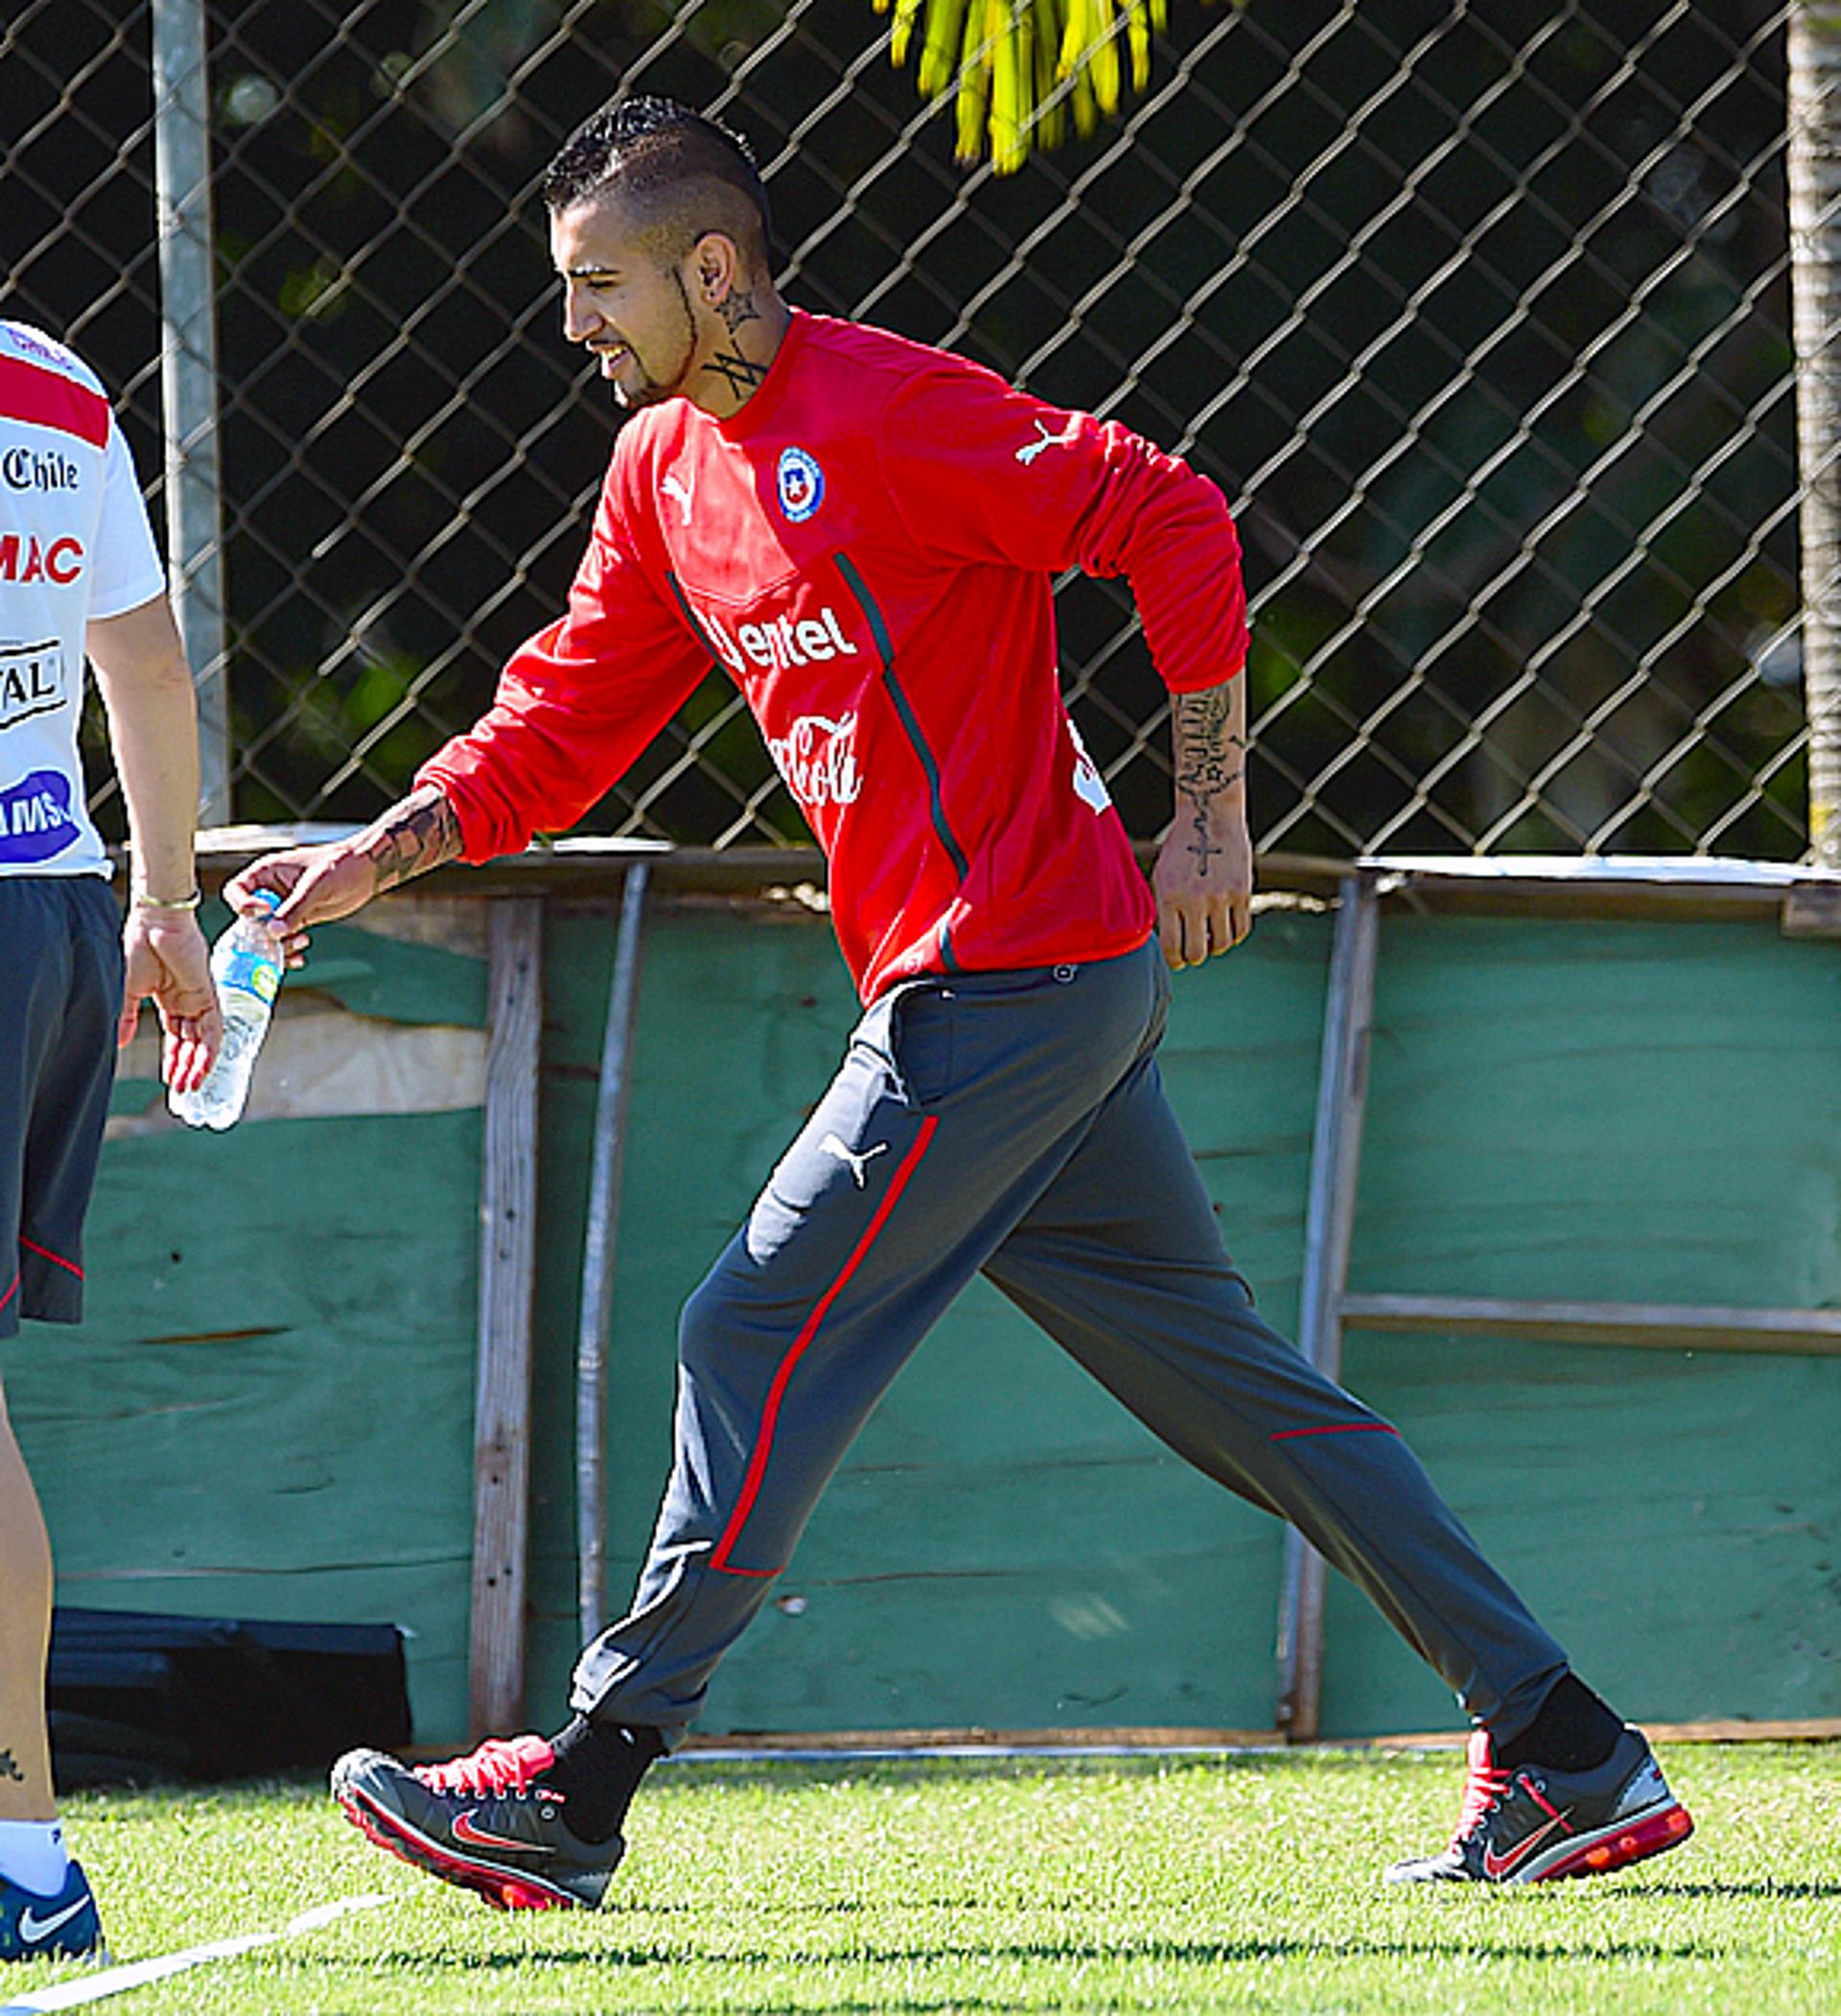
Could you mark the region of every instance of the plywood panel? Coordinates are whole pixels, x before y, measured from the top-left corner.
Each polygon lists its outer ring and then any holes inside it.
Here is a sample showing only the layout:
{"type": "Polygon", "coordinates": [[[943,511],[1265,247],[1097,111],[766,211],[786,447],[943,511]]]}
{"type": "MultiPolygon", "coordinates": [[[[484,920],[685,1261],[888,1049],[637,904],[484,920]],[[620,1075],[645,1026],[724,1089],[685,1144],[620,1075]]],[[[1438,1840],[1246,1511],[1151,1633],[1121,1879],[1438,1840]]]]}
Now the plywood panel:
{"type": "MultiPolygon", "coordinates": [[[[159,1132],[109,1145],[91,1230],[92,1323],[0,1346],[0,1364],[48,1500],[71,1600],[275,1616],[387,1618],[408,1623],[418,1735],[435,1745],[463,1736],[480,1116],[456,1113],[253,1122],[221,1137],[159,1132]]],[[[1366,1147],[1351,1286],[1373,1292],[1841,1307],[1841,948],[1754,926],[1389,918],[1384,925],[1366,1147]]],[[[940,1324],[851,1456],[770,1609],[721,1674],[707,1728],[1261,1726],[1270,1718],[1279,1529],[1187,1473],[990,1292],[978,1287],[940,1324]]],[[[1364,1333],[1348,1342],[1348,1382],[1402,1424],[1467,1521],[1602,1687],[1631,1711],[1670,1720],[1841,1715],[1841,1574],[1831,1453],[1841,1423],[1841,1365],[1364,1333]]],[[[653,921],[641,1010],[610,1393],[611,1586],[631,1584],[668,1465],[675,1315],[839,1059],[855,1009],[826,925],[664,906],[653,921]]],[[[1281,1330],[1293,1324],[1328,921],[1266,915],[1247,950],[1179,980],[1163,1067],[1233,1252],[1281,1330]]],[[[547,966],[531,1515],[531,1720],[558,1723],[575,1646],[571,1377],[590,1126],[616,906],[554,906],[547,966]]],[[[1324,1727],[1333,1734],[1452,1724],[1444,1692],[1344,1585],[1331,1585],[1324,1727]]],[[[479,1027],[484,969],[464,950],[324,933],[332,985],[379,1020],[479,1027]]]]}
{"type": "MultiPolygon", "coordinates": [[[[1828,1307],[1841,1301],[1841,953],[1833,945],[1785,942],[1769,924],[1653,926],[1389,919],[1384,929],[1365,1160],[1351,1285],[1355,1291],[1828,1307]]],[[[1344,1359],[1350,1385],[1399,1422],[1480,1539],[1594,1680],[1630,1712],[1669,1719],[1825,1716],[1841,1710],[1841,1568],[1831,1450],[1841,1430],[1841,1365],[1713,1354],[1352,1333],[1344,1359]]],[[[1446,1699],[1350,1591],[1334,1591],[1325,1727],[1351,1732],[1433,1725],[1446,1699]]]]}
{"type": "MultiPolygon", "coordinates": [[[[1833,1451],[1841,1420],[1841,1370],[1830,1361],[1760,1359],[1549,1346],[1509,1355],[1492,1341],[1350,1335],[1344,1350],[1352,1385],[1404,1429],[1468,1527],[1572,1656],[1582,1675],[1628,1715],[1677,1722],[1725,1717],[1789,1718],[1841,1715],[1841,1502],[1835,1491],[1833,1451]]],[[[1453,1711],[1442,1689],[1345,1584],[1333,1586],[1325,1727],[1342,1733],[1433,1727],[1453,1711]]]]}
{"type": "Polygon", "coordinates": [[[1384,925],[1369,1125],[1350,1291],[1802,1306],[1841,1302],[1841,954],[1831,943],[1784,941],[1769,925],[1609,925],[1391,918],[1384,925]]]}
{"type": "MultiPolygon", "coordinates": [[[[290,995],[319,994],[331,996],[352,1012],[396,1021],[483,1028],[486,1018],[486,970],[482,900],[428,899],[408,892],[379,901],[354,920],[315,927],[306,966],[290,974],[284,986],[290,995]]],[[[213,937],[229,924],[229,911],[214,898],[199,910],[201,926],[213,937]]]]}
{"type": "Polygon", "coordinates": [[[221,1614],[403,1622],[413,1629],[408,1666],[417,1726],[451,1731],[465,1721],[459,1679],[469,1544],[478,1115],[452,1113],[376,1119],[259,1122],[220,1136],[177,1132],[110,1145],[88,1229],[88,1322],[77,1329],[34,1324],[0,1349],[11,1407],[48,1511],[66,1601],[221,1614]]]}
{"type": "MultiPolygon", "coordinates": [[[[1279,1528],[1188,1471],[982,1283],[962,1298],[897,1383],[822,1503],[773,1607],[724,1665],[707,1728],[905,1726],[918,1720],[1026,1725],[1269,1722],[1279,1528]]],[[[857,1011],[827,927],[663,910],[653,923],[641,1010],[610,1375],[610,1591],[631,1587],[668,1465],[675,1315],[835,1067],[857,1011]]],[[[1293,1315],[1328,927],[1322,918],[1263,918],[1253,949],[1179,982],[1165,1063],[1234,1250],[1281,1323],[1293,1315]]],[[[567,1447],[564,1352],[572,1346],[581,1191],[614,917],[554,915],[545,1123],[547,1137],[539,1415],[547,1445],[567,1447]]],[[[567,1507],[540,1480],[535,1518],[533,1699],[559,1701],[574,1647],[567,1507]]]]}
{"type": "MultiPolygon", "coordinates": [[[[247,1121],[478,1109],[483,1103],[487,1047],[484,1030],[448,1024],[405,1022],[351,1013],[322,994],[283,994],[262,1048],[244,1117],[247,1121]]],[[[142,1028],[120,1060],[108,1125],[110,1139],[183,1127],[169,1112],[159,1073],[159,1030],[152,1015],[143,1015],[142,1028]]]]}

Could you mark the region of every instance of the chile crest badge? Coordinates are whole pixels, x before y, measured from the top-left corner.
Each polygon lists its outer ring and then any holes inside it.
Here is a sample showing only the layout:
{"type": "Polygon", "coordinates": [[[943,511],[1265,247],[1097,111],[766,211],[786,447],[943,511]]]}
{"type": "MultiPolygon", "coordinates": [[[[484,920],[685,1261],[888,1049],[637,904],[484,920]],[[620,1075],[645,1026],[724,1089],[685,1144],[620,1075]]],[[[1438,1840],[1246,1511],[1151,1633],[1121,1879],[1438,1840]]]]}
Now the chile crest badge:
{"type": "Polygon", "coordinates": [[[815,457],[800,447],[788,446],[780,454],[776,473],[777,497],[782,513],[789,522],[799,524],[810,519],[819,508],[825,493],[825,474],[815,457]]]}

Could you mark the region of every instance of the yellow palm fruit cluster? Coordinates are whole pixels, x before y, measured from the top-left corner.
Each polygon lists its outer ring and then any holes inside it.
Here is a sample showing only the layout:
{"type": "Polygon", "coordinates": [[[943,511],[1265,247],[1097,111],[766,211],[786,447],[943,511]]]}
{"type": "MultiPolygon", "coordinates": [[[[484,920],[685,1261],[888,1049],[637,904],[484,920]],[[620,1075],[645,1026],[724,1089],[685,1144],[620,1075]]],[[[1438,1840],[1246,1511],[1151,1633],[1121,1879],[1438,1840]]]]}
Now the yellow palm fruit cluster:
{"type": "Polygon", "coordinates": [[[962,162],[976,162],[989,145],[993,171],[1000,176],[1019,170],[1034,145],[1050,151],[1063,142],[1069,120],[1083,138],[1118,108],[1128,57],[1133,89],[1142,91],[1149,82],[1152,35],[1167,26],[1167,0],[872,0],[877,13],[894,12],[890,54],[896,66],[904,66],[919,25],[918,88],[924,98],[936,98],[956,82],[957,156],[962,162]]]}

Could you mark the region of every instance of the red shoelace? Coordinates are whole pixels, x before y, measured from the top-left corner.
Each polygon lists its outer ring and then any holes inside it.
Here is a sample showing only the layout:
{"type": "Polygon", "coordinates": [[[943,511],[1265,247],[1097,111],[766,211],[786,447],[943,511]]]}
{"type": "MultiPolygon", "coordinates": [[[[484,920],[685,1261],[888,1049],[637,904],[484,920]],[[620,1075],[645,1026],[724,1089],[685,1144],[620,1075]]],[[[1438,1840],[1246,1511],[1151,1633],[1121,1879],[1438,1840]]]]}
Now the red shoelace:
{"type": "Polygon", "coordinates": [[[1483,1726],[1472,1731],[1467,1746],[1467,1773],[1459,1819],[1452,1840],[1452,1847],[1457,1847],[1493,1805],[1508,1789],[1510,1772],[1497,1765],[1490,1732],[1483,1726]]]}
{"type": "Polygon", "coordinates": [[[508,1740],[490,1739],[469,1755],[440,1765],[415,1767],[415,1775],[433,1791],[478,1797],[521,1791],[552,1768],[556,1760],[551,1744],[539,1736],[528,1734],[508,1740]]]}

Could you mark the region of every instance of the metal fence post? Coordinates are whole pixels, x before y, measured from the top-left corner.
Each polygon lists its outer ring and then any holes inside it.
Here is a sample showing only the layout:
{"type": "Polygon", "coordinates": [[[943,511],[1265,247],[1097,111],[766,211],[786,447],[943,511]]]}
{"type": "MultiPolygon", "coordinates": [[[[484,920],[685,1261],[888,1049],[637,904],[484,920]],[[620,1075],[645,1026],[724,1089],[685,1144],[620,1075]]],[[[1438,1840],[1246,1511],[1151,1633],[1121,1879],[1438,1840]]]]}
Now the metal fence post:
{"type": "Polygon", "coordinates": [[[198,691],[201,762],[200,821],[207,826],[230,823],[229,718],[222,590],[213,241],[211,215],[206,0],[151,0],[155,166],[160,270],[166,500],[170,567],[176,616],[198,691]]]}
{"type": "Polygon", "coordinates": [[[1796,356],[1804,672],[1809,731],[1809,818],[1811,848],[1819,863],[1841,867],[1841,7],[1830,0],[1800,0],[1788,16],[1788,180],[1796,356]]]}
{"type": "Polygon", "coordinates": [[[607,1014],[594,1127],[582,1276],[577,1359],[577,1454],[578,1609],[583,1643],[595,1639],[606,1623],[605,1549],[606,1512],[605,1428],[607,1335],[612,1306],[634,1026],[640,973],[642,927],[650,863],[641,857],[626,869],[607,1014]]]}
{"type": "MultiPolygon", "coordinates": [[[[1358,1190],[1379,929],[1377,878],[1369,871],[1341,879],[1328,979],[1305,1235],[1297,1345],[1306,1360],[1332,1381],[1340,1378],[1341,1301],[1346,1283],[1358,1190]]],[[[1314,1741],[1319,1733],[1326,1564],[1294,1526],[1285,1531],[1279,1620],[1276,1725],[1291,1742],[1314,1741]]]]}

